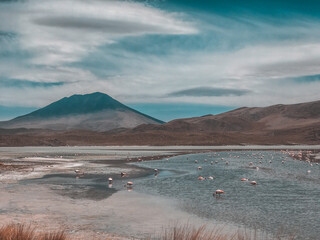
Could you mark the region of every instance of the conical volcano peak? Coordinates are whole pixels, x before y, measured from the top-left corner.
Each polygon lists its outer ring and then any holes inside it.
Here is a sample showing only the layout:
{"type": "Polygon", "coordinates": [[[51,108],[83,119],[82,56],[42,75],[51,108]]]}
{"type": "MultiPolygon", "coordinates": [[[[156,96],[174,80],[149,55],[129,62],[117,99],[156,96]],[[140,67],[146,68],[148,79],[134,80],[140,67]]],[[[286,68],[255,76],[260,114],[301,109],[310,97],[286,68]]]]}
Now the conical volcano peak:
{"type": "Polygon", "coordinates": [[[18,117],[12,120],[2,123],[0,127],[7,128],[41,128],[57,130],[78,129],[83,129],[97,131],[104,131],[117,128],[132,128],[142,124],[158,124],[163,122],[135,110],[123,104],[106,94],[99,92],[89,94],[81,95],[78,94],[63,98],[40,109],[23,116],[18,117]]]}
{"type": "Polygon", "coordinates": [[[108,95],[100,92],[96,92],[91,94],[79,95],[71,95],[73,96],[63,98],[43,108],[28,114],[28,116],[41,117],[55,117],[65,115],[84,114],[88,114],[97,112],[105,110],[124,110],[129,108],[122,104],[108,95]]]}

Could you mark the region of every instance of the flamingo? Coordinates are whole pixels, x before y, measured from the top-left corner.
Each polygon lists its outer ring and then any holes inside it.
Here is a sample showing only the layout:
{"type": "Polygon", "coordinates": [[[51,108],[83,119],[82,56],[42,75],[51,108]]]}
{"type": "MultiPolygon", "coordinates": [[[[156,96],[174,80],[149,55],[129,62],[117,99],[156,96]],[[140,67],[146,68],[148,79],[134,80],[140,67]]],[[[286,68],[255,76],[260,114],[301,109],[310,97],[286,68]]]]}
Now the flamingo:
{"type": "Polygon", "coordinates": [[[123,177],[127,176],[127,173],[125,172],[121,172],[121,177],[123,177]]]}
{"type": "Polygon", "coordinates": [[[248,179],[246,178],[241,178],[241,181],[248,181],[248,179]]]}
{"type": "Polygon", "coordinates": [[[221,196],[219,195],[224,194],[224,191],[219,189],[218,189],[215,191],[216,192],[212,194],[215,196],[221,196]]]}
{"type": "Polygon", "coordinates": [[[257,182],[255,181],[250,181],[250,184],[253,185],[257,185],[257,182]]]}
{"type": "Polygon", "coordinates": [[[210,164],[213,165],[214,163],[212,160],[210,164]]]}
{"type": "Polygon", "coordinates": [[[208,177],[209,180],[213,180],[214,178],[211,176],[208,177]]]}
{"type": "Polygon", "coordinates": [[[129,187],[133,186],[133,182],[129,181],[128,183],[127,181],[127,186],[129,187]]]}
{"type": "Polygon", "coordinates": [[[202,170],[202,167],[200,166],[196,169],[201,170],[202,170]]]}
{"type": "Polygon", "coordinates": [[[111,177],[109,178],[108,179],[109,184],[112,184],[113,183],[113,179],[111,177]]]}
{"type": "Polygon", "coordinates": [[[205,178],[200,176],[199,178],[198,176],[198,180],[204,180],[205,178]]]}
{"type": "Polygon", "coordinates": [[[83,176],[84,174],[84,172],[78,169],[76,169],[75,172],[78,176],[79,175],[83,176]]]}

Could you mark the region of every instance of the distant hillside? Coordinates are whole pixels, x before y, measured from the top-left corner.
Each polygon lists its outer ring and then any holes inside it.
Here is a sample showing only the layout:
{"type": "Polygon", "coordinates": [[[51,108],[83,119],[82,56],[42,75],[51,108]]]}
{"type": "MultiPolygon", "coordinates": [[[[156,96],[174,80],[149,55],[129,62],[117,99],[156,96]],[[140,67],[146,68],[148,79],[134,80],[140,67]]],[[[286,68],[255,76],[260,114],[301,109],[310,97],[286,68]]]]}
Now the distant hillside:
{"type": "Polygon", "coordinates": [[[0,122],[0,128],[31,128],[59,130],[69,130],[73,129],[99,131],[105,131],[117,128],[132,128],[142,124],[160,124],[164,122],[146,115],[126,106],[107,95],[102,93],[97,92],[92,94],[82,95],[74,95],[70,97],[66,97],[47,106],[31,113],[5,122],[0,122]]]}
{"type": "Polygon", "coordinates": [[[154,125],[143,125],[127,131],[128,132],[164,131],[173,131],[178,132],[183,131],[192,132],[196,131],[215,132],[240,132],[245,134],[252,132],[265,132],[280,130],[316,126],[320,124],[320,101],[288,105],[275,105],[267,107],[256,107],[250,108],[244,107],[220,114],[216,115],[208,115],[199,117],[180,119],[176,119],[160,126],[154,125]]]}
{"type": "Polygon", "coordinates": [[[119,128],[104,132],[82,131],[44,131],[40,132],[23,129],[10,130],[0,129],[0,146],[48,145],[56,146],[59,145],[164,145],[249,145],[256,144],[260,145],[295,144],[320,144],[320,101],[306,103],[287,105],[277,105],[266,107],[256,108],[248,108],[244,107],[217,115],[208,115],[199,117],[174,120],[164,124],[143,124],[130,129],[126,128],[119,128]]]}

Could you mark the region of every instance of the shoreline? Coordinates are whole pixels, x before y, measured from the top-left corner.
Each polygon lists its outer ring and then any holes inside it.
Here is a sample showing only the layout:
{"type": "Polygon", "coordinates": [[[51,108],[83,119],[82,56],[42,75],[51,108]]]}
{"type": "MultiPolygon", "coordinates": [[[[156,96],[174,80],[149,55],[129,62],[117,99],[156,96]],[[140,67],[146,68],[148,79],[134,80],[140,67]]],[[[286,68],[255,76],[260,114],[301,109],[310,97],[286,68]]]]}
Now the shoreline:
{"type": "MultiPolygon", "coordinates": [[[[155,150],[168,154],[157,154],[145,156],[137,156],[127,157],[123,156],[119,158],[116,154],[114,159],[94,160],[90,163],[103,164],[107,164],[114,168],[125,167],[132,169],[137,169],[151,173],[151,170],[144,169],[140,167],[134,166],[126,163],[146,161],[159,160],[165,158],[170,158],[175,156],[200,153],[211,152],[240,151],[285,151],[292,158],[296,160],[309,162],[310,163],[320,163],[320,145],[317,145],[317,148],[312,148],[315,146],[302,146],[299,148],[294,148],[291,146],[272,146],[270,149],[269,146],[260,146],[262,148],[254,148],[259,146],[247,146],[239,148],[233,148],[236,146],[226,146],[222,148],[206,146],[194,148],[186,149],[186,146],[180,146],[180,149],[175,146],[166,146],[165,148],[159,147],[155,148],[152,146],[144,146],[141,148],[137,145],[133,149],[127,146],[118,146],[118,148],[108,147],[102,150],[113,151],[120,151],[137,152],[142,151],[151,152],[155,150]]],[[[36,167],[44,167],[49,165],[52,169],[49,169],[49,175],[51,170],[55,170],[55,165],[59,166],[61,163],[59,158],[40,157],[45,153],[38,153],[35,158],[43,158],[43,163],[36,160],[32,161],[23,161],[19,157],[13,160],[6,158],[7,159],[0,158],[0,173],[16,172],[25,173],[32,173],[36,167]],[[56,159],[59,162],[49,162],[56,159]]],[[[22,147],[23,148],[32,150],[34,148],[49,148],[47,147],[22,147]]],[[[0,157],[2,154],[3,150],[8,147],[0,147],[0,157]]],[[[102,148],[98,146],[93,147],[91,146],[87,146],[84,148],[102,148]]],[[[52,150],[62,148],[60,147],[48,147],[52,150]]],[[[31,174],[31,178],[36,177],[40,177],[42,176],[31,174]]],[[[77,159],[66,159],[72,161],[77,161],[77,159]]],[[[69,147],[76,151],[75,147],[69,147]]],[[[117,177],[114,173],[111,177],[117,177]]],[[[43,173],[42,177],[48,175],[43,173]]],[[[13,148],[17,148],[21,149],[21,147],[12,147],[13,148]]],[[[85,147],[77,147],[81,149],[85,147]]],[[[31,154],[31,158],[35,154],[31,154]]],[[[81,154],[76,155],[81,157],[81,154]]],[[[68,147],[61,147],[64,148],[70,148],[68,147]]]]}

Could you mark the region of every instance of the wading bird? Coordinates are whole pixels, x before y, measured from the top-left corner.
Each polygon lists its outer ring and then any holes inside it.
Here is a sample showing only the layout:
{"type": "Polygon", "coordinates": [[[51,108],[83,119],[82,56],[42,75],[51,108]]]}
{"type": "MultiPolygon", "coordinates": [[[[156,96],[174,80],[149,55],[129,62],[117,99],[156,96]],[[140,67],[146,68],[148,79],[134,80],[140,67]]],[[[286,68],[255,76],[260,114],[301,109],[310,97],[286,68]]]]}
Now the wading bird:
{"type": "Polygon", "coordinates": [[[78,169],[76,169],[75,172],[78,176],[83,176],[84,175],[84,171],[82,171],[78,169]]]}
{"type": "Polygon", "coordinates": [[[224,191],[219,189],[218,188],[215,192],[214,194],[213,192],[213,196],[221,196],[219,195],[224,194],[224,191]]]}
{"type": "Polygon", "coordinates": [[[108,179],[109,184],[112,184],[113,183],[113,179],[111,177],[109,178],[108,179]]]}

